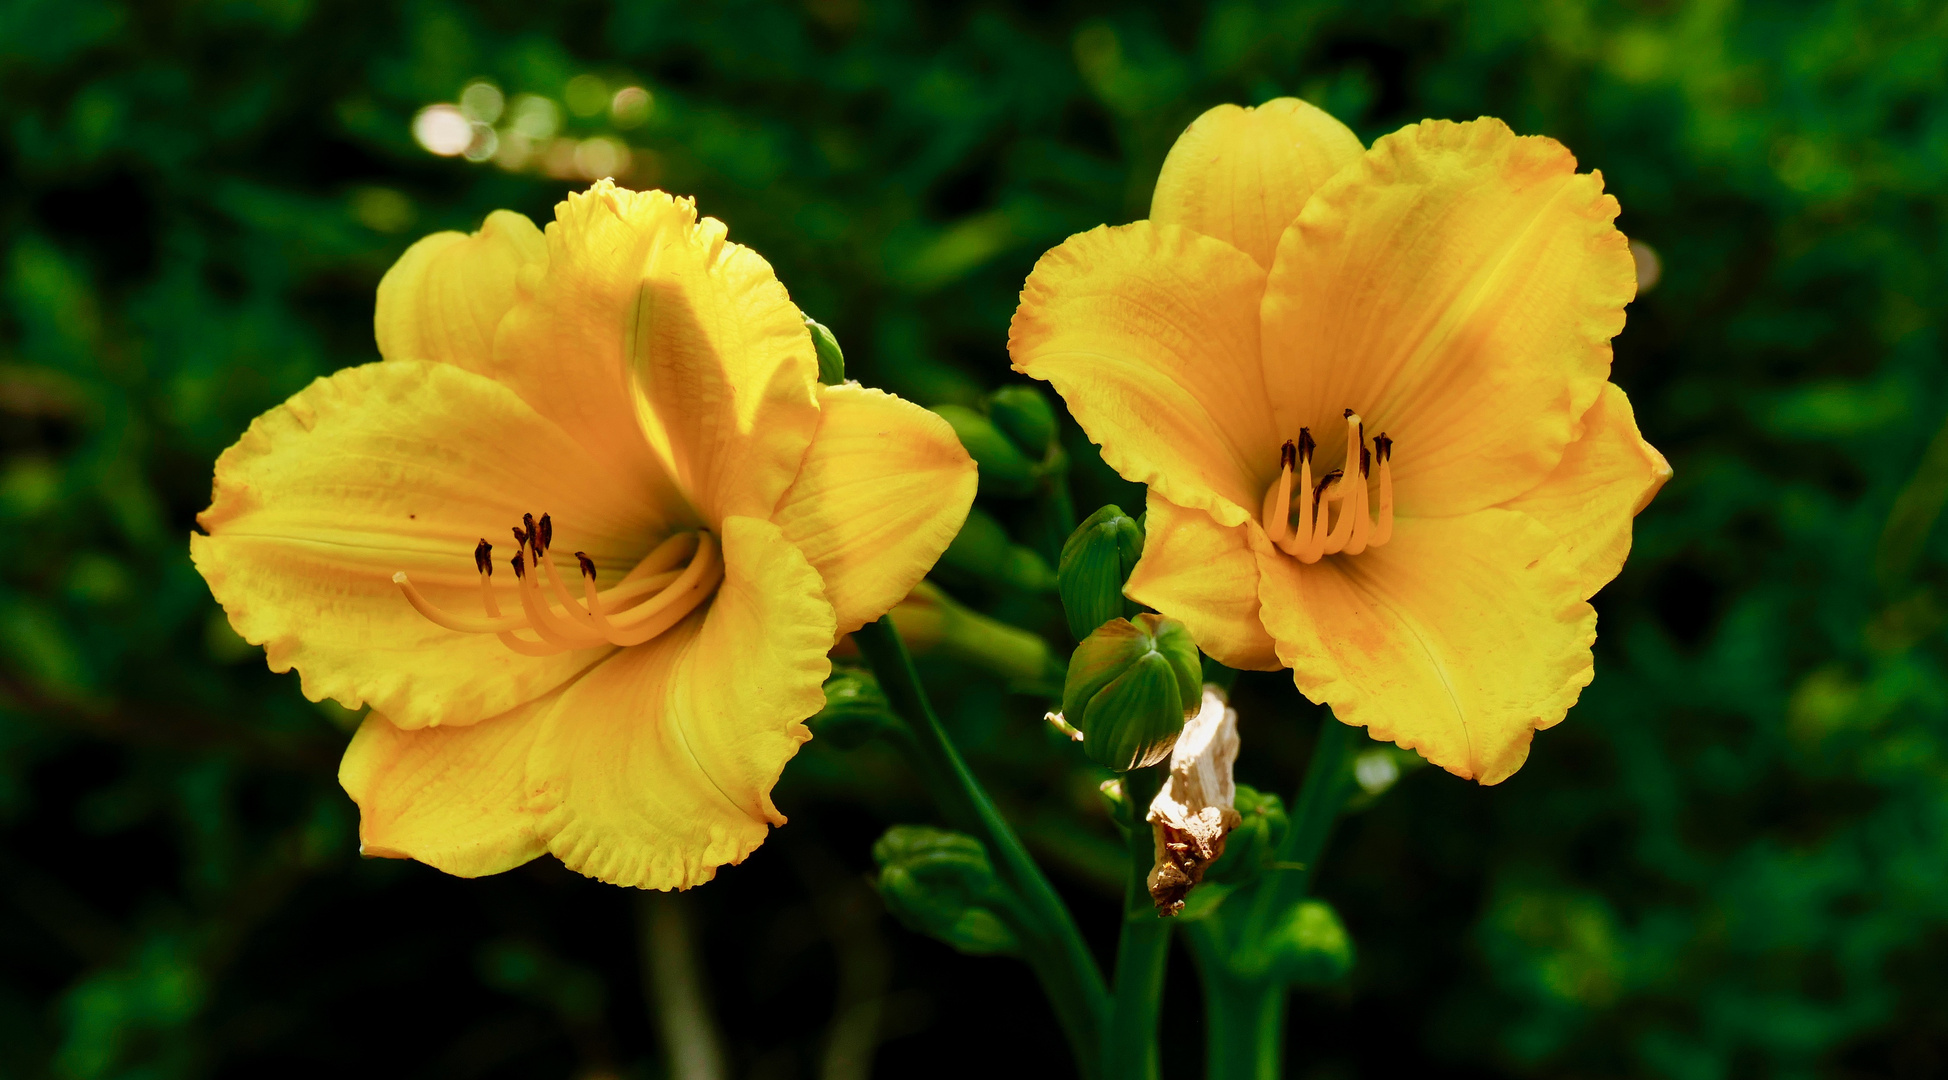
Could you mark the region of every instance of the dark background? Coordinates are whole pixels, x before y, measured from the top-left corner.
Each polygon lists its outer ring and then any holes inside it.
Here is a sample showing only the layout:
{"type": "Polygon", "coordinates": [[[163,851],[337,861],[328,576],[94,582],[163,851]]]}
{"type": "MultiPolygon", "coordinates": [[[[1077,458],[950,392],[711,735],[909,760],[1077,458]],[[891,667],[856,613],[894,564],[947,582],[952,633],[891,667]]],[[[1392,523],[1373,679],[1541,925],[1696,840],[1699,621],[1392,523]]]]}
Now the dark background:
{"type": "MultiPolygon", "coordinates": [[[[572,186],[576,140],[632,147],[626,183],[687,193],[772,261],[802,307],[838,331],[855,376],[927,404],[968,401],[1008,380],[1005,327],[1032,260],[1074,230],[1141,217],[1161,158],[1182,125],[1208,106],[1296,93],[1336,113],[1368,140],[1421,117],[1495,116],[1567,143],[1622,201],[1621,227],[1661,255],[1663,278],[1631,307],[1614,372],[1677,476],[1640,520],[1631,564],[1599,598],[1598,680],[1513,780],[1489,790],[1421,769],[1347,820],[1317,878],[1360,948],[1349,980],[1293,1000],[1291,1076],[1922,1077],[1948,1073],[1948,542],[1930,530],[1948,492],[1948,376],[1942,365],[1948,13],[1939,2],[1648,1],[942,4],[880,0],[682,3],[0,0],[0,1077],[163,1078],[198,1076],[654,1077],[664,1065],[643,990],[641,898],[576,877],[548,859],[481,882],[356,856],[355,813],[333,776],[355,716],[308,702],[227,629],[185,551],[216,457],[254,416],[322,373],[372,359],[373,287],[410,240],[509,206],[542,220],[572,186]],[[561,127],[526,164],[435,157],[413,141],[412,116],[478,80],[556,101],[561,127]],[[603,111],[608,94],[634,84],[654,98],[641,124],[603,111]]],[[[813,742],[787,770],[777,801],[794,819],[748,861],[688,897],[736,1077],[861,1077],[824,1057],[835,1015],[877,1006],[880,1076],[1069,1075],[1066,1052],[1025,970],[1011,960],[964,958],[893,923],[867,885],[870,841],[891,821],[933,821],[923,793],[894,756],[813,742]]],[[[1113,932],[1117,854],[1088,770],[1040,727],[1041,699],[1001,693],[989,675],[934,656],[928,670],[957,735],[1104,948],[1113,932]]],[[[1289,794],[1319,719],[1279,677],[1241,682],[1246,780],[1289,794]]],[[[1199,1075],[1196,981],[1180,955],[1166,1005],[1166,1075],[1199,1075]]],[[[962,601],[1037,631],[1057,626],[1049,597],[948,577],[962,601]]],[[[1070,429],[1080,506],[1141,503],[1070,429]]],[[[986,510],[1018,521],[1019,505],[984,495],[986,510]]]]}

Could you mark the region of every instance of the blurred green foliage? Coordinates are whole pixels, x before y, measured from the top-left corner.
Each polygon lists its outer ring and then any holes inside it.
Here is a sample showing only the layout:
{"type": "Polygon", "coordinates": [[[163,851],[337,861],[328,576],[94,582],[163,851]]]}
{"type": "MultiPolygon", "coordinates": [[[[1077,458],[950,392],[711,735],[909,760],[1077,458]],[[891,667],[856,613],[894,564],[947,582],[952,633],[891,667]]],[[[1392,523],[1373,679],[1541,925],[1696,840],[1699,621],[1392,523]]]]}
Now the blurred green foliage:
{"type": "MultiPolygon", "coordinates": [[[[1597,682],[1512,781],[1487,791],[1420,769],[1343,825],[1317,879],[1359,950],[1349,982],[1293,1004],[1294,1070],[1596,1076],[1929,1076],[1948,1070],[1948,542],[1934,529],[1948,486],[1942,299],[1948,288],[1948,11],[1940,2],[1331,0],[1034,4],[811,0],[798,4],[7,0],[0,2],[0,528],[10,540],[0,577],[0,1077],[180,1077],[218,1074],[657,1075],[625,902],[544,865],[476,884],[355,857],[355,815],[332,775],[354,716],[309,703],[228,630],[185,555],[215,457],[255,415],[323,372],[373,359],[369,317],[377,278],[412,238],[511,206],[544,220],[578,168],[627,162],[629,181],[689,194],[775,263],[798,302],[844,341],[849,374],[928,404],[976,408],[1008,375],[1004,337],[1017,290],[1037,254],[1076,230],[1142,216],[1161,157],[1183,124],[1211,104],[1302,94],[1372,137],[1419,118],[1493,115],[1566,142],[1623,202],[1622,228],[1656,252],[1662,277],[1632,308],[1615,373],[1677,477],[1642,519],[1630,568],[1602,596],[1597,682]],[[439,102],[495,113],[498,163],[430,155],[413,140],[414,115],[439,102]]],[[[857,875],[885,823],[927,818],[925,795],[883,747],[841,752],[814,742],[788,771],[779,799],[795,820],[749,862],[706,889],[713,984],[742,1076],[817,1073],[834,995],[876,993],[882,1072],[975,1073],[992,1030],[1060,1069],[1053,1029],[1008,961],[964,959],[881,924],[829,919],[833,857],[857,875]]],[[[1039,721],[1046,699],[1012,694],[951,655],[929,663],[958,739],[1092,923],[1111,924],[1121,854],[1076,750],[1039,721]]],[[[1317,714],[1276,677],[1239,681],[1247,781],[1290,792],[1317,714]]],[[[1068,644],[1044,574],[989,575],[951,567],[940,578],[969,609],[1068,644]]],[[[1142,505],[1064,421],[1079,506],[1142,505]]],[[[985,545],[1044,545],[1025,501],[984,492],[985,545]]],[[[1165,1072],[1195,1075],[1195,1023],[1171,1026],[1165,1072]]],[[[1187,964],[1178,963],[1167,1008],[1196,1008],[1187,964]]]]}

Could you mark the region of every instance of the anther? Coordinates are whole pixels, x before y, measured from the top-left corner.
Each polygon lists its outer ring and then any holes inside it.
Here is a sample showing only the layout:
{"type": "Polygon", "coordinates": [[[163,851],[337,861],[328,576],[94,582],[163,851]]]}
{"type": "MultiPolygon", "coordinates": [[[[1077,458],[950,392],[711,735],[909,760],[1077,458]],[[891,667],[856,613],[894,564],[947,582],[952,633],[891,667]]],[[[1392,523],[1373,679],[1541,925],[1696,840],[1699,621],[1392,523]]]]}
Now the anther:
{"type": "Polygon", "coordinates": [[[522,519],[524,534],[530,547],[534,550],[537,556],[545,549],[545,544],[532,513],[524,513],[522,519]]]}
{"type": "Polygon", "coordinates": [[[1298,448],[1294,441],[1286,440],[1281,448],[1281,467],[1285,469],[1291,469],[1297,464],[1298,448]]]}
{"type": "Polygon", "coordinates": [[[596,568],[591,558],[581,551],[574,552],[583,575],[593,581],[596,577],[596,568]]]}
{"type": "Polygon", "coordinates": [[[526,547],[528,536],[527,532],[518,526],[514,526],[511,531],[516,541],[517,547],[526,547]]]}
{"type": "Polygon", "coordinates": [[[1302,428],[1298,442],[1298,454],[1302,460],[1310,461],[1316,448],[1316,443],[1309,428],[1302,428]]]}
{"type": "Polygon", "coordinates": [[[545,554],[552,546],[552,526],[550,516],[544,512],[539,522],[539,550],[545,554]]]}
{"type": "Polygon", "coordinates": [[[475,561],[478,572],[487,576],[492,576],[492,545],[483,538],[479,542],[474,552],[475,561]]]}
{"type": "Polygon", "coordinates": [[[523,553],[516,553],[511,560],[511,564],[513,571],[518,579],[524,579],[525,575],[525,567],[523,553]]]}

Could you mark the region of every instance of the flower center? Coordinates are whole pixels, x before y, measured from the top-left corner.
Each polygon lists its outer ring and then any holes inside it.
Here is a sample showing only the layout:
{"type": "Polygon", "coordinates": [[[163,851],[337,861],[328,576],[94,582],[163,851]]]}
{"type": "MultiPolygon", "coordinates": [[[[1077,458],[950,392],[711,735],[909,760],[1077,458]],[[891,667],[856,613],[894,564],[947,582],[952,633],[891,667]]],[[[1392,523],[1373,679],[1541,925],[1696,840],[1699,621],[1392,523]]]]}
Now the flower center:
{"type": "Polygon", "coordinates": [[[711,595],[725,576],[717,542],[708,531],[675,534],[648,554],[616,585],[598,592],[594,562],[583,552],[575,552],[582,578],[582,600],[572,598],[551,558],[552,522],[546,513],[538,521],[529,513],[512,532],[520,548],[510,561],[517,582],[521,613],[504,615],[492,587],[492,545],[482,538],[474,551],[485,617],[464,617],[447,612],[425,598],[401,570],[392,577],[409,603],[432,623],[461,633],[494,633],[505,646],[521,655],[540,656],[603,645],[630,646],[645,643],[680,621],[711,595]],[[516,632],[524,630],[534,633],[533,639],[516,632]]]}
{"type": "Polygon", "coordinates": [[[1281,449],[1281,473],[1264,497],[1261,519],[1268,536],[1281,550],[1308,565],[1331,553],[1353,555],[1389,542],[1393,527],[1393,496],[1390,463],[1393,442],[1384,432],[1375,437],[1371,451],[1364,442],[1362,418],[1347,408],[1347,468],[1356,470],[1357,482],[1346,483],[1345,469],[1335,469],[1314,482],[1312,466],[1315,443],[1309,429],[1302,428],[1297,442],[1286,440],[1281,449]],[[1369,480],[1375,464],[1378,468],[1378,521],[1369,518],[1369,480]],[[1297,507],[1293,507],[1295,465],[1298,485],[1297,507]],[[1339,509],[1335,520],[1331,511],[1335,503],[1339,509]]]}

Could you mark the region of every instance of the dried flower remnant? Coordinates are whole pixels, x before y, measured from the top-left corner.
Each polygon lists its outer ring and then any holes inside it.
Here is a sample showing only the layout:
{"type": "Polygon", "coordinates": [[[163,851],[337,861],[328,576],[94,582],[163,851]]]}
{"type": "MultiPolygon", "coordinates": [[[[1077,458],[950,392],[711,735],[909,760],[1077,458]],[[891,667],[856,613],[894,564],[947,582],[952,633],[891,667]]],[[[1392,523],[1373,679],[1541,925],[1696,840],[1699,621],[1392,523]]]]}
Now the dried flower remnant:
{"type": "Polygon", "coordinates": [[[1202,880],[1204,870],[1223,854],[1226,835],[1243,820],[1235,808],[1234,766],[1238,753],[1237,714],[1216,686],[1204,687],[1202,708],[1185,725],[1170,758],[1170,777],[1152,801],[1147,817],[1153,828],[1155,863],[1148,880],[1149,891],[1160,915],[1174,915],[1183,909],[1185,896],[1202,880]]]}

